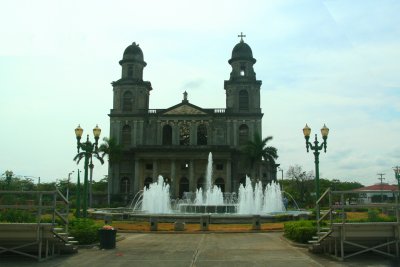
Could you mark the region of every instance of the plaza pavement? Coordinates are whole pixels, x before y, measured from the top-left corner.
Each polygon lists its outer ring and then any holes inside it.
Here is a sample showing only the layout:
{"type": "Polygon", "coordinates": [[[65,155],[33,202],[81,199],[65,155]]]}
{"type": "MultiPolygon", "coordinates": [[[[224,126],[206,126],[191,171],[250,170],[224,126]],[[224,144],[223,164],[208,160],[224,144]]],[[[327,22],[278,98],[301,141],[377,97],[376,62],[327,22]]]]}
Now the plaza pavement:
{"type": "Polygon", "coordinates": [[[110,267],[131,266],[150,267],[164,266],[177,267],[182,266],[186,267],[193,266],[227,266],[231,267],[238,266],[282,266],[287,267],[308,266],[400,266],[399,262],[377,255],[362,255],[344,262],[339,262],[324,256],[311,254],[304,248],[293,246],[284,239],[281,232],[271,232],[267,233],[226,233],[170,234],[152,233],[121,233],[125,238],[117,243],[117,249],[100,250],[96,247],[92,248],[81,248],[77,254],[60,256],[40,263],[28,258],[19,256],[5,256],[0,254],[0,267],[17,266],[32,266],[55,267],[61,266],[82,267],[86,266],[93,267],[105,266],[110,267]]]}

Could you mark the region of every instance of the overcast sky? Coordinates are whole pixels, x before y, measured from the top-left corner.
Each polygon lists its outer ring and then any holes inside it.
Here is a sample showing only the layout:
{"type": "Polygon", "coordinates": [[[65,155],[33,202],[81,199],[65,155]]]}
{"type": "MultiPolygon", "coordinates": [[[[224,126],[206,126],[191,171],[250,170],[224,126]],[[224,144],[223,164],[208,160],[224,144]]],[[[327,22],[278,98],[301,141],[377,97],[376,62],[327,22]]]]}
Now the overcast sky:
{"type": "MultiPolygon", "coordinates": [[[[306,153],[302,129],[307,123],[320,138],[320,129],[325,122],[330,129],[327,153],[320,154],[320,170],[322,178],[357,181],[367,186],[379,182],[377,173],[385,173],[385,182],[395,183],[393,167],[400,164],[400,1],[396,0],[303,0],[217,1],[213,0],[191,1],[93,1],[40,1],[0,0],[0,89],[0,121],[1,125],[0,174],[11,169],[16,175],[39,177],[46,182],[67,177],[68,173],[79,168],[72,160],[76,153],[75,128],[79,123],[86,133],[90,133],[97,123],[102,130],[102,137],[109,136],[109,111],[112,107],[112,82],[121,78],[121,68],[118,62],[122,57],[124,49],[133,42],[140,43],[147,66],[144,70],[144,80],[151,81],[153,88],[150,98],[150,108],[166,108],[181,102],[183,90],[187,90],[190,103],[206,108],[225,108],[224,80],[228,80],[231,68],[228,62],[232,49],[239,41],[237,35],[243,32],[257,62],[254,66],[258,79],[262,80],[261,95],[263,117],[263,136],[274,136],[271,144],[278,149],[279,162],[285,171],[292,165],[298,164],[306,171],[315,169],[313,153],[306,153]]],[[[94,176],[97,181],[107,173],[107,167],[95,162],[94,176]]]]}

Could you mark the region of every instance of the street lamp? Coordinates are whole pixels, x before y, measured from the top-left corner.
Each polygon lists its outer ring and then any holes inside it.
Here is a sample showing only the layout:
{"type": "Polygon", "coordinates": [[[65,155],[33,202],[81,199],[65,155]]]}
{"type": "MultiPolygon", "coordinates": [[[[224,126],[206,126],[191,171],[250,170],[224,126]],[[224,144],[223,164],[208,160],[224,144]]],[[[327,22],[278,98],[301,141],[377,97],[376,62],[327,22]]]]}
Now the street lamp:
{"type": "Polygon", "coordinates": [[[283,174],[284,170],[282,168],[278,167],[278,169],[281,173],[282,174],[281,179],[281,191],[283,191],[283,174]]]}
{"type": "Polygon", "coordinates": [[[82,129],[79,124],[75,131],[77,142],[77,150],[79,154],[81,148],[84,153],[85,158],[84,165],[84,177],[83,200],[83,217],[86,218],[87,216],[87,209],[88,187],[88,176],[89,160],[93,152],[97,152],[98,150],[98,142],[101,131],[97,124],[96,126],[93,130],[93,134],[95,139],[95,143],[91,143],[89,140],[89,135],[87,135],[87,139],[86,142],[82,143],[80,141],[83,133],[83,129],[82,129]]]}
{"type": "Polygon", "coordinates": [[[67,186],[66,195],[66,199],[69,200],[69,192],[70,178],[71,174],[75,171],[71,171],[68,175],[67,186]]]}
{"type": "MultiPolygon", "coordinates": [[[[310,149],[314,151],[315,161],[315,173],[316,195],[316,199],[318,202],[319,198],[319,158],[320,150],[324,149],[325,154],[326,152],[327,143],[326,141],[328,136],[329,130],[324,123],[323,129],[322,127],[321,132],[323,139],[323,141],[320,146],[319,143],[317,139],[317,134],[315,134],[315,137],[314,146],[309,140],[311,132],[311,128],[309,128],[307,124],[306,125],[303,129],[304,136],[306,140],[306,148],[308,153],[310,149]]],[[[319,220],[319,205],[316,205],[316,218],[318,222],[319,220]]]]}
{"type": "Polygon", "coordinates": [[[400,167],[398,166],[394,167],[393,168],[393,169],[395,173],[395,177],[398,183],[398,192],[399,190],[398,194],[400,194],[400,167]]]}

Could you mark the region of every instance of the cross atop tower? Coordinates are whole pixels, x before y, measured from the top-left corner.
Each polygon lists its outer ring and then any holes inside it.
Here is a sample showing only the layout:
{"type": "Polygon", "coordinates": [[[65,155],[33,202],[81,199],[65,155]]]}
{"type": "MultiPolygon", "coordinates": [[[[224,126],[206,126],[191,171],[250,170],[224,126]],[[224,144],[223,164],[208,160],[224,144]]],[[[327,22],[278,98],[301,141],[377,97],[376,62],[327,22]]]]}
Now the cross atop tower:
{"type": "Polygon", "coordinates": [[[239,41],[243,42],[243,37],[245,37],[247,36],[243,34],[243,33],[242,31],[240,35],[237,36],[241,38],[241,40],[239,41]]]}

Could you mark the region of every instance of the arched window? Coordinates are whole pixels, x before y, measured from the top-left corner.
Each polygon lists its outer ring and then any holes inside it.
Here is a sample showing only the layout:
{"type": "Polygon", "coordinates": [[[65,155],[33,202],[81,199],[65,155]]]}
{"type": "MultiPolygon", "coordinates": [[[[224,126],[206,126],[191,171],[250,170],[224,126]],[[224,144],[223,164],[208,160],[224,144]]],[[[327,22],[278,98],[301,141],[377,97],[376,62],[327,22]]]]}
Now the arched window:
{"type": "Polygon", "coordinates": [[[165,145],[172,145],[172,127],[169,125],[165,125],[163,126],[162,139],[162,144],[165,145]]]}
{"type": "Polygon", "coordinates": [[[189,192],[189,181],[186,177],[182,177],[180,180],[179,185],[179,198],[181,198],[182,199],[184,192],[189,192]]]}
{"type": "Polygon", "coordinates": [[[150,177],[147,177],[144,182],[144,188],[148,189],[150,185],[153,181],[154,180],[150,177]]]}
{"type": "Polygon", "coordinates": [[[202,188],[203,188],[204,191],[205,185],[205,179],[202,177],[200,177],[197,181],[197,189],[202,188]]]}
{"type": "Polygon", "coordinates": [[[124,194],[128,194],[130,191],[130,181],[128,177],[123,177],[120,182],[120,193],[124,194]]]}
{"type": "Polygon", "coordinates": [[[197,128],[197,145],[207,145],[207,129],[206,125],[202,124],[199,124],[197,128]]]}
{"type": "Polygon", "coordinates": [[[216,179],[214,183],[214,184],[220,188],[223,193],[225,192],[225,183],[223,178],[220,177],[216,179]]]}
{"type": "Polygon", "coordinates": [[[122,129],[122,144],[125,145],[131,145],[131,127],[128,125],[124,125],[122,129]]]}
{"type": "Polygon", "coordinates": [[[249,139],[249,129],[247,125],[243,124],[239,127],[239,145],[246,145],[249,139]]]}
{"type": "Polygon", "coordinates": [[[132,65],[128,65],[128,70],[127,75],[128,77],[132,77],[133,75],[133,66],[132,65]]]}
{"type": "Polygon", "coordinates": [[[245,73],[246,69],[245,65],[241,65],[240,68],[240,76],[245,76],[246,72],[245,73]]]}
{"type": "Polygon", "coordinates": [[[248,110],[249,108],[249,99],[248,92],[245,90],[241,90],[239,93],[239,110],[248,110]]]}
{"type": "Polygon", "coordinates": [[[190,145],[190,129],[189,124],[185,124],[187,123],[183,124],[182,124],[180,128],[180,145],[190,145]]]}
{"type": "Polygon", "coordinates": [[[131,92],[128,91],[123,94],[122,106],[122,110],[125,111],[132,111],[133,105],[133,96],[131,92]]]}

